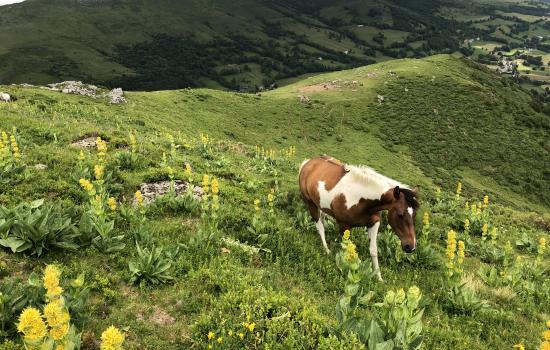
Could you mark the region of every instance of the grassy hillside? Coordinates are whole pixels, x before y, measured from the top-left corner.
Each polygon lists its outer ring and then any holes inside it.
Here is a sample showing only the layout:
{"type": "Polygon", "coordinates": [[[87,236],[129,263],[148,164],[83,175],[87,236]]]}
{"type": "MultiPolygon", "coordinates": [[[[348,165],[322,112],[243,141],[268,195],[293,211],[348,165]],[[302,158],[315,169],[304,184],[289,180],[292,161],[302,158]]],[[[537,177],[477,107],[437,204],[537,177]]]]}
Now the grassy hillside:
{"type": "MultiPolygon", "coordinates": [[[[516,86],[464,60],[442,55],[419,60],[397,60],[340,72],[318,75],[268,93],[253,95],[202,89],[127,93],[128,104],[121,105],[34,88],[1,86],[18,99],[13,103],[0,105],[0,128],[15,136],[23,163],[29,166],[22,174],[4,167],[0,194],[1,216],[22,202],[45,198],[46,205],[54,204],[52,217],[69,217],[78,228],[62,231],[40,256],[31,255],[38,242],[21,254],[5,249],[0,252],[3,279],[0,283],[4,296],[27,295],[26,304],[41,305],[43,290],[23,283],[33,271],[40,276],[46,263],[61,266],[72,321],[83,333],[84,348],[96,349],[101,332],[112,323],[125,332],[127,348],[298,348],[360,348],[356,334],[343,331],[335,308],[348,282],[339,269],[353,268],[334,261],[341,239],[332,225],[328,233],[332,255],[325,255],[312,223],[307,219],[296,189],[296,168],[303,158],[327,153],[349,162],[370,165],[387,175],[422,189],[422,211],[418,215],[419,252],[406,258],[396,248],[396,237],[383,228],[380,237],[383,284],[366,275],[361,278],[362,291],[372,291],[371,301],[356,311],[359,318],[384,317],[375,305],[388,291],[417,285],[422,292],[424,348],[447,349],[503,349],[522,342],[531,350],[538,346],[548,313],[548,255],[538,247],[540,237],[548,239],[549,186],[549,118],[532,110],[531,97],[516,86]],[[204,174],[219,180],[219,204],[211,196],[198,203],[187,196],[177,198],[168,196],[144,207],[132,207],[132,199],[142,183],[173,179],[200,183],[204,174]],[[166,273],[174,279],[154,286],[145,271],[133,273],[127,262],[140,262],[137,244],[142,248],[164,247],[157,258],[170,264],[166,273]],[[445,240],[450,228],[467,244],[463,272],[447,278],[445,240]],[[105,157],[94,148],[82,150],[69,145],[77,139],[98,135],[108,142],[105,157]],[[93,180],[95,164],[106,167],[93,188],[106,191],[98,199],[78,185],[81,178],[93,180]],[[83,272],[90,297],[82,306],[74,302],[79,283],[68,283],[83,272]],[[449,297],[449,287],[462,281],[475,296],[462,301],[449,297]],[[480,201],[489,194],[490,205],[471,212],[464,205],[480,201]],[[481,238],[483,223],[499,234],[481,238]],[[100,223],[90,228],[82,213],[93,216],[100,223]],[[457,181],[463,181],[462,195],[456,200],[454,193],[457,181]],[[273,157],[261,153],[256,146],[275,150],[273,157]],[[424,211],[430,214],[432,224],[421,223],[424,211]],[[112,195],[117,208],[112,211],[106,201],[112,195]],[[184,172],[185,162],[192,166],[192,176],[184,172]],[[463,227],[466,217],[472,222],[468,231],[463,227]],[[47,164],[45,171],[34,168],[36,164],[47,164]],[[301,102],[299,96],[307,96],[309,102],[301,102]],[[474,300],[484,300],[485,308],[474,300]],[[137,136],[135,144],[128,133],[137,136]]],[[[357,229],[351,236],[368,270],[369,263],[366,234],[357,229]]],[[[12,339],[16,312],[7,306],[2,313],[4,329],[12,339]]],[[[0,233],[4,239],[17,234],[0,215],[0,233]]]]}
{"type": "MultiPolygon", "coordinates": [[[[396,58],[416,57],[457,51],[462,40],[478,37],[489,42],[500,28],[483,23],[463,21],[470,16],[502,16],[507,13],[529,14],[534,7],[541,18],[548,6],[522,4],[519,8],[505,2],[491,5],[476,2],[474,7],[464,2],[414,1],[387,0],[374,3],[351,0],[341,0],[336,2],[314,1],[305,5],[300,1],[234,1],[220,0],[202,1],[146,0],[136,1],[120,0],[114,1],[28,0],[23,3],[0,7],[0,83],[36,83],[41,84],[74,79],[133,90],[156,90],[189,87],[206,87],[248,91],[270,86],[274,82],[308,73],[338,70],[396,58]]],[[[529,39],[544,32],[543,24],[511,19],[524,27],[512,36],[522,39],[525,34],[529,39]]]]}

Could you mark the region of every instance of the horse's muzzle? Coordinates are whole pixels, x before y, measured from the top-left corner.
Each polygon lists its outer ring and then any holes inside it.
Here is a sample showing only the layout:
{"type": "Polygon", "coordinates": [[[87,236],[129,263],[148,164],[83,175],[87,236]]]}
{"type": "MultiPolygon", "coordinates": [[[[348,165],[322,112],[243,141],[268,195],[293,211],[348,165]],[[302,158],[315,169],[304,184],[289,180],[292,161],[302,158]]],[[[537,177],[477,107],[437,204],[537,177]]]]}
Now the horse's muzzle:
{"type": "Polygon", "coordinates": [[[416,248],[408,244],[407,244],[403,246],[403,250],[407,253],[411,253],[414,252],[415,249],[416,248]]]}

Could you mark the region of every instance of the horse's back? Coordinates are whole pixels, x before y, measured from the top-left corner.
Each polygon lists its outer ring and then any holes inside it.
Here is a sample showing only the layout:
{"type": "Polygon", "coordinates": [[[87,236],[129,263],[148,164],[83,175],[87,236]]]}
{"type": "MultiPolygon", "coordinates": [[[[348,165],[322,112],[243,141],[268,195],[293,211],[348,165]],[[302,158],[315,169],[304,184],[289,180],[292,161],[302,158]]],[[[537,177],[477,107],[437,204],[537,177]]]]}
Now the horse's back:
{"type": "Polygon", "coordinates": [[[342,163],[334,158],[327,156],[322,156],[305,161],[300,168],[299,177],[299,185],[302,196],[306,201],[313,202],[317,205],[319,205],[319,195],[318,190],[319,186],[319,182],[323,182],[325,187],[329,190],[335,186],[345,173],[344,167],[342,163]]]}

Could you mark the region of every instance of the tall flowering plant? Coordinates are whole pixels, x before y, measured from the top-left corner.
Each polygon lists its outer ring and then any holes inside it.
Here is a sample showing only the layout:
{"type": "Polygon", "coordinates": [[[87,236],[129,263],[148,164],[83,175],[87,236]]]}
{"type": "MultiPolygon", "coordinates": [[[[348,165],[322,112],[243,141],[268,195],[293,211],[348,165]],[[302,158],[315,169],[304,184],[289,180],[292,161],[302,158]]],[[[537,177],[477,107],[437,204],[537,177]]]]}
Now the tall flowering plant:
{"type": "MultiPolygon", "coordinates": [[[[126,246],[122,241],[124,237],[122,234],[117,236],[113,235],[115,221],[114,216],[117,206],[116,199],[110,195],[106,185],[108,177],[106,173],[107,157],[107,152],[108,148],[107,143],[98,136],[96,140],[97,153],[96,154],[96,163],[93,168],[93,179],[80,178],[79,184],[86,193],[88,198],[88,211],[85,212],[81,221],[88,223],[80,225],[89,229],[91,243],[99,250],[106,253],[122,250],[126,246]]],[[[81,162],[79,157],[79,163],[81,162]]]]}
{"type": "Polygon", "coordinates": [[[17,326],[17,330],[22,336],[25,348],[29,350],[59,350],[80,349],[80,344],[81,334],[77,333],[76,328],[71,323],[71,318],[63,294],[64,290],[60,285],[60,281],[61,271],[54,265],[47,265],[44,271],[43,285],[46,290],[46,304],[43,309],[43,314],[37,308],[31,307],[26,308],[21,314],[17,326]]]}
{"type": "Polygon", "coordinates": [[[336,260],[338,267],[345,277],[344,293],[340,297],[336,308],[341,332],[355,332],[359,338],[370,350],[381,349],[418,349],[422,343],[422,320],[423,310],[419,310],[419,305],[421,298],[421,291],[414,285],[406,292],[402,289],[395,291],[390,290],[386,294],[383,301],[379,303],[371,303],[376,293],[366,290],[367,280],[374,276],[372,272],[370,263],[361,261],[355,245],[350,239],[351,231],[345,230],[341,244],[341,250],[337,253],[336,260]],[[373,306],[372,313],[376,316],[370,319],[366,318],[362,308],[373,306]]]}
{"type": "Polygon", "coordinates": [[[12,133],[9,137],[7,132],[0,130],[0,183],[10,183],[14,181],[18,181],[27,174],[26,171],[26,167],[22,160],[18,142],[15,135],[12,133]]]}

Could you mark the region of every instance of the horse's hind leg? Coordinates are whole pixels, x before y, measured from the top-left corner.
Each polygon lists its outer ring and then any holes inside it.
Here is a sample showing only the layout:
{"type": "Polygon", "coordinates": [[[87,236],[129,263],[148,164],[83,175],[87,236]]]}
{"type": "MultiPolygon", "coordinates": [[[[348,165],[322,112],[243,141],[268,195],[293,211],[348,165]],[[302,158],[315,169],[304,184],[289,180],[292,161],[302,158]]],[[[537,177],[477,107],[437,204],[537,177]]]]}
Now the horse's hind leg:
{"type": "Polygon", "coordinates": [[[307,200],[307,206],[310,214],[314,221],[318,232],[321,238],[324,249],[329,255],[330,251],[327,245],[325,236],[325,232],[324,221],[326,214],[321,211],[313,202],[307,200]]]}
{"type": "Polygon", "coordinates": [[[324,247],[327,254],[330,254],[330,250],[329,250],[326,242],[325,233],[324,221],[325,217],[326,214],[319,210],[319,212],[320,212],[318,221],[316,222],[316,226],[322,241],[324,247]]]}

